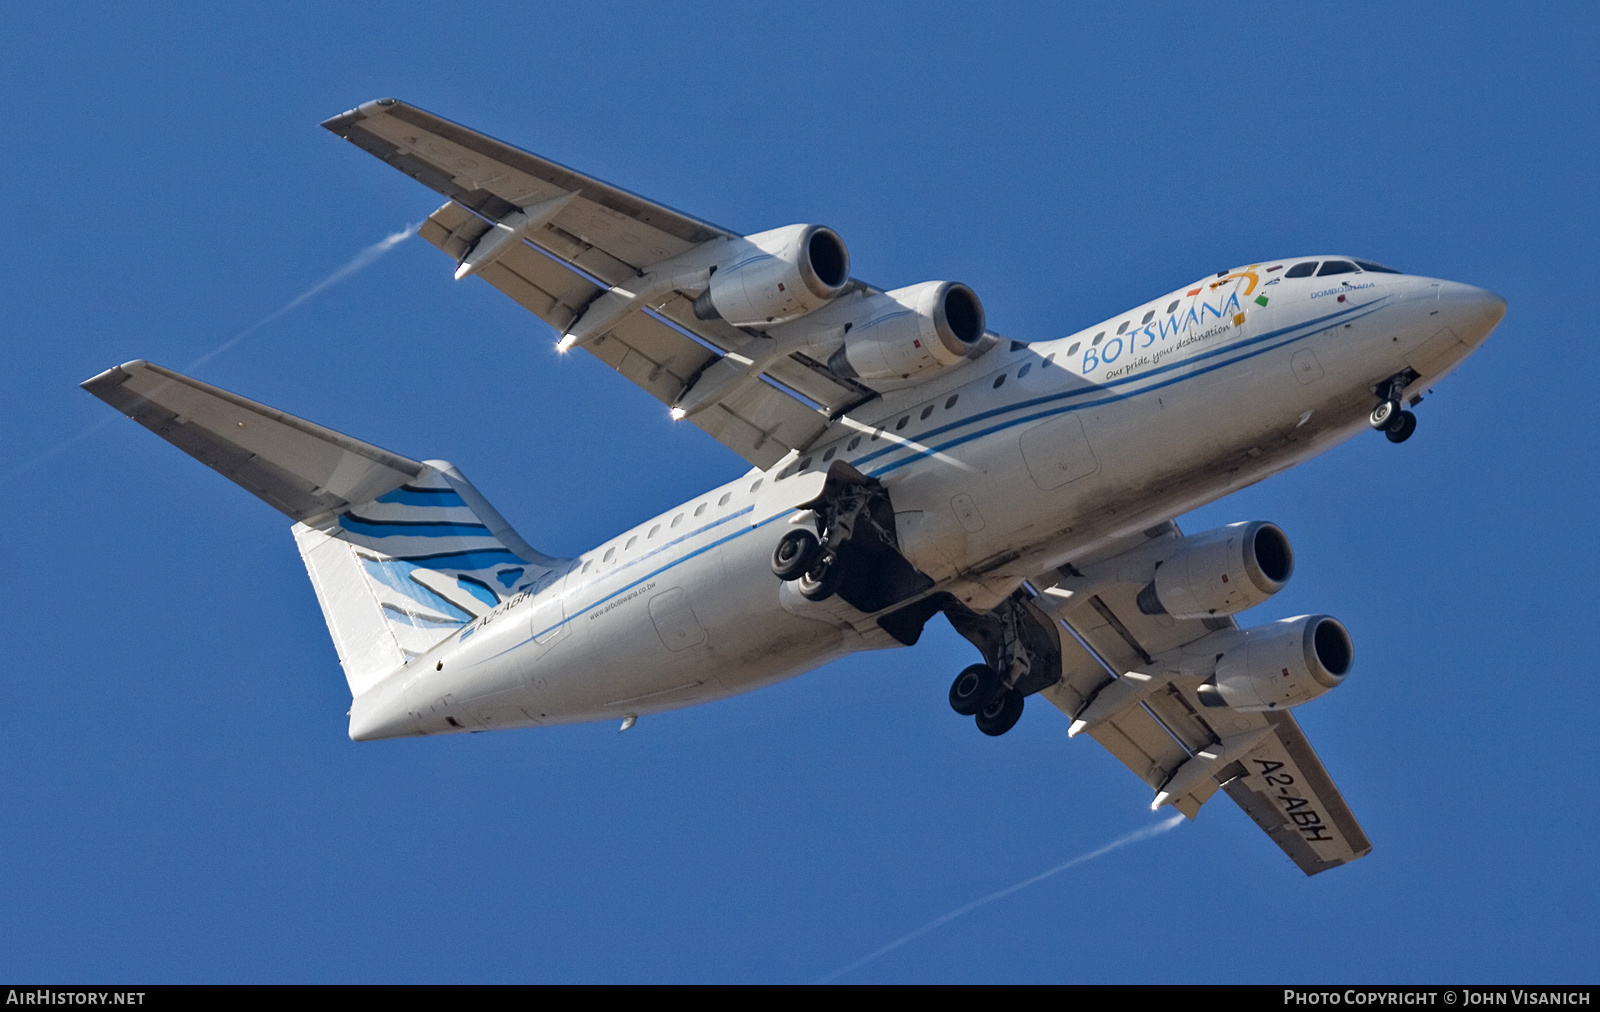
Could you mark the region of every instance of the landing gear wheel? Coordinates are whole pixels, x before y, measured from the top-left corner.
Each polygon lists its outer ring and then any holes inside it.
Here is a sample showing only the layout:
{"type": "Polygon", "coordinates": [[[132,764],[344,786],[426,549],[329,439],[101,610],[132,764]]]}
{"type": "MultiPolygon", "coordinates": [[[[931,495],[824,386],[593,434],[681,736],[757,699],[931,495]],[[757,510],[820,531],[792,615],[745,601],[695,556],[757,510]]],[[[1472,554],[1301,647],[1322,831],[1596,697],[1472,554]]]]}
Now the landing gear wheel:
{"type": "Polygon", "coordinates": [[[816,561],[813,566],[798,578],[797,585],[800,594],[809,601],[819,602],[825,600],[835,593],[843,579],[843,568],[836,554],[823,554],[816,561]]]}
{"type": "Polygon", "coordinates": [[[958,675],[950,687],[949,704],[955,712],[964,716],[974,716],[992,700],[1002,688],[1001,676],[992,668],[982,663],[969,666],[958,675]]]}
{"type": "Polygon", "coordinates": [[[772,555],[771,566],[773,573],[781,580],[787,582],[798,578],[816,565],[821,548],[820,542],[810,531],[799,529],[787,532],[779,542],[772,555]]]}
{"type": "Polygon", "coordinates": [[[975,721],[979,730],[989,736],[1003,735],[1017,723],[1024,709],[1024,696],[1013,688],[1003,692],[975,714],[975,721]]]}
{"type": "Polygon", "coordinates": [[[1398,400],[1388,399],[1378,403],[1369,414],[1369,424],[1374,430],[1386,431],[1393,422],[1397,414],[1401,413],[1401,406],[1398,400]]]}
{"type": "Polygon", "coordinates": [[[1393,443],[1401,443],[1407,440],[1415,431],[1417,424],[1416,416],[1408,410],[1402,410],[1395,417],[1385,431],[1386,438],[1393,443]]]}

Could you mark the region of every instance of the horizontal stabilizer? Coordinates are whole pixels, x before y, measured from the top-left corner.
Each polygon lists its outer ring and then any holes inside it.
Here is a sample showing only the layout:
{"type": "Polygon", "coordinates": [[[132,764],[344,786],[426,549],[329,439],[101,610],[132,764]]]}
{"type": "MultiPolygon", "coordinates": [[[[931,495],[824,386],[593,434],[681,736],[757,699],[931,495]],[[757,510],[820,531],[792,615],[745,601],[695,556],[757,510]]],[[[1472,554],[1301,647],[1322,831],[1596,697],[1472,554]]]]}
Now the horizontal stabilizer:
{"type": "Polygon", "coordinates": [[[422,475],[426,465],[139,359],[113,368],[81,384],[84,389],[295,520],[317,526],[349,507],[368,502],[422,475]]]}

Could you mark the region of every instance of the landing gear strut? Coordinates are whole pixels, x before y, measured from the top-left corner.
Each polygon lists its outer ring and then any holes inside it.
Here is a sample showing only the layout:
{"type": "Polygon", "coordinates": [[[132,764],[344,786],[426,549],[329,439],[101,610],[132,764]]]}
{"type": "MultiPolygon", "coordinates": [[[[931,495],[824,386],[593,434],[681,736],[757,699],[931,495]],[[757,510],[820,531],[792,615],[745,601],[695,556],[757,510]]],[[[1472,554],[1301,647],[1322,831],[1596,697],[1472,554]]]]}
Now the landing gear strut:
{"type": "Polygon", "coordinates": [[[1418,423],[1415,415],[1401,406],[1401,394],[1405,387],[1418,378],[1415,372],[1408,369],[1386,380],[1374,389],[1380,399],[1369,415],[1369,424],[1373,429],[1384,432],[1388,440],[1394,443],[1405,442],[1414,432],[1418,423]]]}

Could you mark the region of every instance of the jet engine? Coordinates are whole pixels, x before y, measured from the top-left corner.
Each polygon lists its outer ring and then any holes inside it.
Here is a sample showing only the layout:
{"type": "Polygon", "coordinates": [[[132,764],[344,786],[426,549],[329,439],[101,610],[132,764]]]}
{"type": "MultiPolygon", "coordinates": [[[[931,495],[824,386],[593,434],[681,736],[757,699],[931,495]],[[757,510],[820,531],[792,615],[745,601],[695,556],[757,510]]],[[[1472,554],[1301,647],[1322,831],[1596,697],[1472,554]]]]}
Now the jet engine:
{"type": "Polygon", "coordinates": [[[968,285],[947,282],[928,282],[871,297],[862,322],[852,324],[843,343],[828,360],[828,368],[841,377],[866,380],[901,379],[954,365],[968,359],[981,345],[985,331],[985,314],[980,300],[968,285]]]}
{"type": "Polygon", "coordinates": [[[1290,708],[1310,700],[1341,684],[1353,662],[1353,645],[1348,632],[1340,622],[1325,615],[1307,615],[1237,632],[1238,639],[1217,658],[1215,674],[1197,690],[1205,706],[1226,706],[1243,712],[1290,708]]]}
{"type": "Polygon", "coordinates": [[[799,224],[751,235],[738,242],[729,261],[712,268],[707,288],[694,300],[694,314],[703,321],[720,318],[735,326],[761,326],[790,320],[814,311],[846,291],[850,277],[848,252],[841,238],[832,230],[821,226],[799,224]]]}
{"type": "Polygon", "coordinates": [[[1293,553],[1285,532],[1272,523],[1258,521],[1235,524],[1184,538],[1180,550],[1157,566],[1153,581],[1137,594],[1137,605],[1143,613],[1153,615],[1166,614],[1179,619],[1207,618],[1220,614],[1233,614],[1263,602],[1283,588],[1293,572],[1293,553]]]}

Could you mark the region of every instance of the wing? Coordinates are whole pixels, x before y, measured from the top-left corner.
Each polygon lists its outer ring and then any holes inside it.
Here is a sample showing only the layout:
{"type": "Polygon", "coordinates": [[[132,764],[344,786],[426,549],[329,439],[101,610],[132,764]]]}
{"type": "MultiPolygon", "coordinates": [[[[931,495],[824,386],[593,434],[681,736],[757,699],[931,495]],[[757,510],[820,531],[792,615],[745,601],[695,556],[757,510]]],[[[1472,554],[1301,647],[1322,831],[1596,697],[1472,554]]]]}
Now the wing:
{"type": "MultiPolygon", "coordinates": [[[[737,235],[393,99],[381,99],[327,120],[323,126],[451,199],[425,222],[420,234],[462,264],[457,275],[478,274],[561,333],[620,291],[625,297],[645,269],[705,243],[720,241],[737,235]]],[[[692,422],[757,467],[766,468],[815,439],[837,415],[875,395],[870,389],[840,379],[800,352],[760,366],[757,381],[738,384],[712,406],[689,416],[692,422]]],[[[761,359],[761,336],[718,320],[698,320],[688,297],[670,289],[634,299],[617,323],[583,347],[665,404],[671,405],[709,368],[723,359],[740,366],[761,359]]]]}
{"type": "MultiPolygon", "coordinates": [[[[1363,857],[1372,847],[1292,715],[1287,712],[1250,713],[1204,707],[1192,689],[1180,679],[1167,679],[1113,718],[1089,726],[1087,732],[1164,799],[1190,817],[1221,787],[1308,876],[1363,857]]],[[[1073,636],[1062,636],[1062,679],[1040,693],[1070,717],[1078,718],[1101,689],[1112,682],[1111,673],[1139,672],[1156,656],[1175,650],[1215,630],[1237,627],[1231,618],[1191,620],[1145,615],[1134,603],[1139,587],[1108,582],[1070,590],[1076,570],[1065,566],[1067,580],[1038,594],[1033,603],[1062,621],[1073,636]]],[[[1151,538],[1178,537],[1176,524],[1167,523],[1098,553],[1104,559],[1151,538]]]]}

